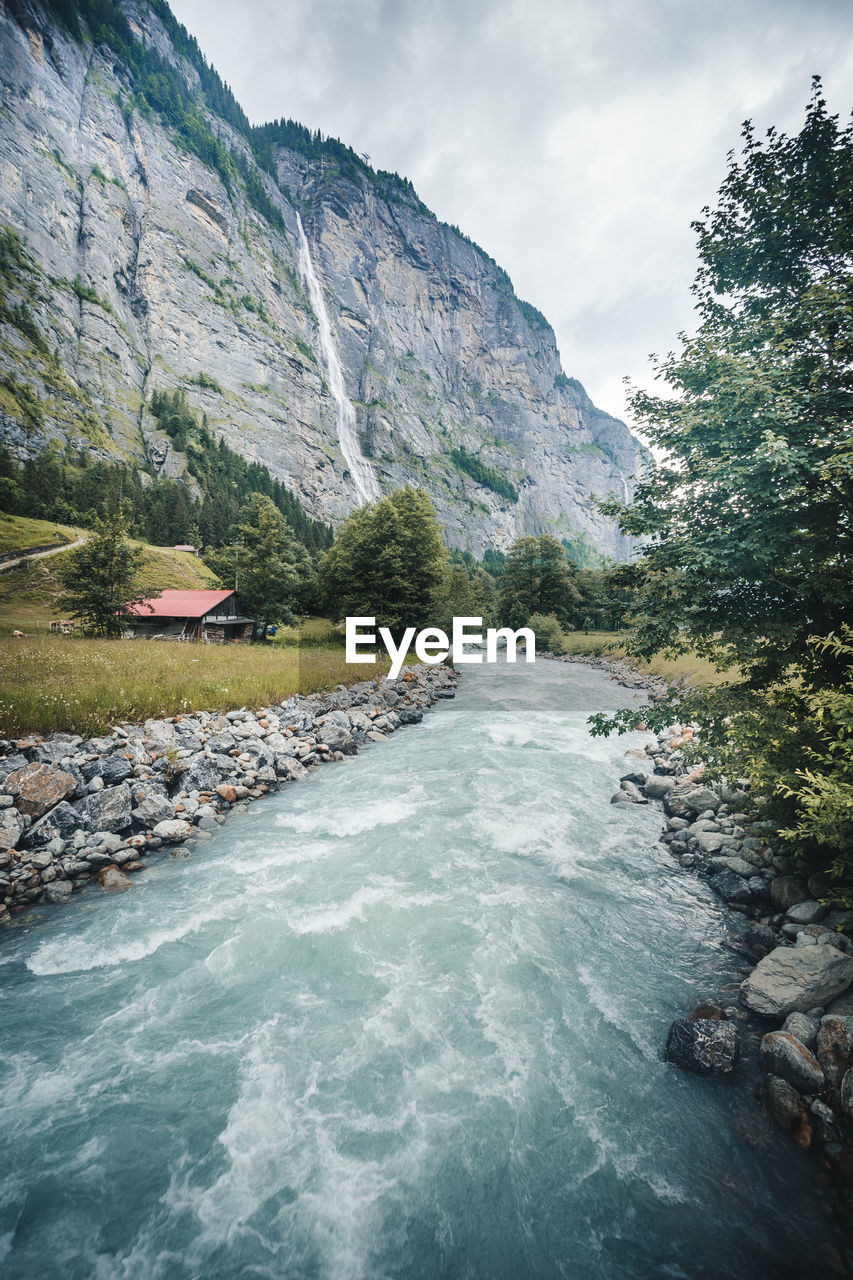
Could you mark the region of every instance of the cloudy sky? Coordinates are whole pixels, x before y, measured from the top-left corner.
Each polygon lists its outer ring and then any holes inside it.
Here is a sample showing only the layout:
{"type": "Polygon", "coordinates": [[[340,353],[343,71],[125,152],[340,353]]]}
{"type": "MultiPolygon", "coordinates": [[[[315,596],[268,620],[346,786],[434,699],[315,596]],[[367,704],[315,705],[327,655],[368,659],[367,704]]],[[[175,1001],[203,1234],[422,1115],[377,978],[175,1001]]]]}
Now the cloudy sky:
{"type": "Polygon", "coordinates": [[[853,6],[845,0],[398,0],[171,0],[173,9],[226,80],[254,123],[285,115],[343,140],[381,166],[411,178],[422,199],[445,221],[458,224],[508,271],[519,295],[538,306],[554,325],[566,373],[581,379],[599,406],[628,419],[622,377],[650,384],[649,352],[666,352],[676,344],[678,331],[693,326],[690,285],[696,264],[691,220],[713,199],[744,118],[796,132],[801,122],[813,72],[822,75],[829,106],[845,118],[853,107],[853,6]]]}

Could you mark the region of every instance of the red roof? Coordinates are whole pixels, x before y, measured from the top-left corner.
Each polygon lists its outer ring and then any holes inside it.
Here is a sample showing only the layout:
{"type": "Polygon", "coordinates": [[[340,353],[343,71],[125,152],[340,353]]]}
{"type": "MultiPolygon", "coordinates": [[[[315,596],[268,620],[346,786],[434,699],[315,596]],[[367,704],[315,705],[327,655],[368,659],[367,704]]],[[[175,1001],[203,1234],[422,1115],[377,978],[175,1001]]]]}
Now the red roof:
{"type": "Polygon", "coordinates": [[[199,618],[212,610],[235,593],[230,590],[184,590],[170,589],[163,591],[159,597],[142,601],[129,607],[129,612],[141,617],[199,618]]]}

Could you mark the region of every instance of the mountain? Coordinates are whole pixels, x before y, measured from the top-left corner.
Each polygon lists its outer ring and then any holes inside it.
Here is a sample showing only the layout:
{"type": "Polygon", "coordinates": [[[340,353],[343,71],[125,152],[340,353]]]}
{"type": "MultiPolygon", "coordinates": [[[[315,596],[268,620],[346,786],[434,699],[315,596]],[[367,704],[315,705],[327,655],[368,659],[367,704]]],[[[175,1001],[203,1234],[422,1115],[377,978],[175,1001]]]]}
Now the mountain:
{"type": "Polygon", "coordinates": [[[622,423],[594,407],[580,384],[563,372],[552,328],[538,310],[516,297],[508,276],[483,250],[428,211],[405,178],[373,169],[351,149],[286,120],[255,128],[162,0],[54,0],[46,6],[25,0],[0,0],[0,66],[5,98],[0,120],[0,277],[3,287],[0,357],[0,435],[20,458],[47,447],[154,464],[160,474],[181,475],[185,463],[148,409],[153,391],[178,388],[234,450],[269,467],[318,519],[335,522],[366,497],[411,482],[429,491],[451,544],[481,554],[489,544],[503,549],[522,533],[552,532],[623,560],[631,547],[596,509],[595,498],[626,493],[649,455],[622,423]]]}

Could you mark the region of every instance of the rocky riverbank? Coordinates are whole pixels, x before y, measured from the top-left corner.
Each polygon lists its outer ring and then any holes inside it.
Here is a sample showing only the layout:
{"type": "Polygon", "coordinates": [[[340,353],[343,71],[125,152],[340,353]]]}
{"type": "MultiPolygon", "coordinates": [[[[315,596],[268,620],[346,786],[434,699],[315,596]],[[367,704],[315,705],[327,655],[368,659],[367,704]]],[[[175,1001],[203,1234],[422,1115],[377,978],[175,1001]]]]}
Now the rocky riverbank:
{"type": "Polygon", "coordinates": [[[114,727],[111,733],[84,741],[80,736],[58,733],[48,737],[0,742],[0,924],[38,903],[63,903],[76,891],[95,884],[107,892],[128,889],[147,856],[164,850],[177,857],[179,848],[216,830],[231,810],[288,784],[306,779],[313,768],[357,753],[360,748],[385,741],[397,729],[418,723],[436,701],[453,698],[458,674],[444,665],[405,667],[398,681],[372,680],[320,694],[292,697],[280,704],[253,711],[201,712],[114,727]]]}
{"type": "MultiPolygon", "coordinates": [[[[853,1206],[853,940],[846,931],[853,927],[853,911],[829,910],[822,902],[831,888],[823,875],[804,876],[782,852],[772,823],[762,820],[745,778],[733,787],[705,780],[702,766],[687,767],[682,750],[694,736],[695,728],[675,724],[649,742],[645,750],[629,749],[631,764],[611,802],[620,805],[660,803],[667,818],[660,838],[678,864],[702,876],[742,922],[738,945],[753,966],[740,989],[741,1011],[725,1010],[714,1004],[704,1005],[672,1023],[664,1055],[682,1067],[707,1076],[731,1076],[739,1059],[738,1015],[750,1017],[761,1039],[756,1097],[775,1123],[803,1149],[813,1151],[844,1192],[846,1210],[853,1206]]],[[[626,661],[568,657],[559,660],[590,662],[627,687],[644,691],[654,702],[668,691],[664,679],[639,675],[626,661]]]]}

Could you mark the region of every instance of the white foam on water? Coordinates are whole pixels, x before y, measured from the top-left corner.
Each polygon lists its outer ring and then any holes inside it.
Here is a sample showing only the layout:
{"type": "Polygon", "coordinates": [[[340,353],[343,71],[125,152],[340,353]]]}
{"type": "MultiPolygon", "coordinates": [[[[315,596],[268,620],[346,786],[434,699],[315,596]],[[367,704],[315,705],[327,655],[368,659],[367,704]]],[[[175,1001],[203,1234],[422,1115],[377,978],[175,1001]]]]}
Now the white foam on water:
{"type": "Polygon", "coordinates": [[[225,917],[231,909],[227,901],[220,902],[181,919],[171,926],[158,928],[136,911],[133,919],[121,913],[104,934],[105,917],[101,916],[88,930],[73,938],[50,939],[38,945],[26,962],[28,968],[34,975],[43,976],[80,972],[137,962],[153,955],[163,947],[183,940],[209,925],[225,917]],[[133,929],[140,926],[147,930],[140,936],[132,937],[133,929]]]}
{"type": "Polygon", "coordinates": [[[286,916],[287,925],[296,935],[329,933],[342,930],[355,921],[364,921],[370,908],[386,904],[396,911],[411,911],[429,906],[441,896],[434,894],[403,893],[396,882],[371,886],[364,886],[345,901],[337,904],[325,906],[319,910],[310,910],[299,913],[289,912],[286,916]]]}
{"type": "Polygon", "coordinates": [[[413,817],[421,806],[418,799],[413,798],[408,796],[378,798],[360,808],[335,807],[328,810],[281,814],[277,819],[277,824],[299,834],[311,835],[320,834],[341,839],[349,839],[380,828],[399,825],[413,817]]]}

